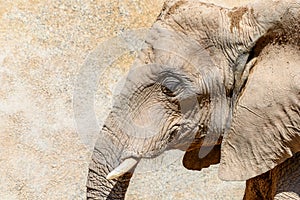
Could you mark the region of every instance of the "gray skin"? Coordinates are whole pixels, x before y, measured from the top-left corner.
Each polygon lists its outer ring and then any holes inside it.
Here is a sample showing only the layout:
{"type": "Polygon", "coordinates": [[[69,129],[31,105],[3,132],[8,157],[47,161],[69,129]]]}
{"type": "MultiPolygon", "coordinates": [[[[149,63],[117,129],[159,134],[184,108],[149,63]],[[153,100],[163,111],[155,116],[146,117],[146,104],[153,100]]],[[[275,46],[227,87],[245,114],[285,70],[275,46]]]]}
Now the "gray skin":
{"type": "Polygon", "coordinates": [[[176,1],[166,2],[161,13],[151,29],[146,40],[146,47],[140,52],[114,105],[104,125],[94,149],[89,169],[87,184],[87,199],[123,199],[135,166],[125,174],[111,180],[105,177],[128,158],[134,158],[137,162],[142,158],[153,158],[170,149],[180,149],[186,151],[182,164],[189,169],[198,170],[220,162],[219,177],[225,180],[248,180],[244,199],[278,199],[299,198],[300,179],[299,158],[300,144],[300,31],[300,0],[289,0],[277,2],[270,1],[258,2],[238,8],[228,9],[195,1],[176,1]],[[198,155],[200,147],[208,153],[205,158],[198,155]]]}

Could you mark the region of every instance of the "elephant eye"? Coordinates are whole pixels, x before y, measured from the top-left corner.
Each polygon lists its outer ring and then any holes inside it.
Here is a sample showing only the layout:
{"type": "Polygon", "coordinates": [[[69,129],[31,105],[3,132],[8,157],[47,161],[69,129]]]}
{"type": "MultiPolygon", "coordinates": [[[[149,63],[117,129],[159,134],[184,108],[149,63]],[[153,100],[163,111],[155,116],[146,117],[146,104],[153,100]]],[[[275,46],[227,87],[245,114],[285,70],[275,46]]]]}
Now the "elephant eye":
{"type": "Polygon", "coordinates": [[[173,77],[168,77],[162,81],[161,86],[162,92],[168,96],[173,97],[177,96],[176,95],[179,91],[180,84],[181,82],[177,78],[173,77]]]}
{"type": "Polygon", "coordinates": [[[174,92],[173,92],[167,87],[162,85],[162,92],[166,95],[170,97],[175,97],[176,96],[174,92]]]}

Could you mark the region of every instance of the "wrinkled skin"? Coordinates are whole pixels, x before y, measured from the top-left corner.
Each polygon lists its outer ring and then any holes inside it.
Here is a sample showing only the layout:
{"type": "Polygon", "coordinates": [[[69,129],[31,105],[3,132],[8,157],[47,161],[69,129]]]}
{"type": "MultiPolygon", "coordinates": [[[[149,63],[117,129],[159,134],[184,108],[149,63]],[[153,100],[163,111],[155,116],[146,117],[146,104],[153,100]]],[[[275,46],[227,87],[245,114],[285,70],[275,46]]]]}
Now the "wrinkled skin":
{"type": "Polygon", "coordinates": [[[273,169],[264,173],[264,174],[258,176],[251,179],[247,180],[246,185],[246,192],[245,190],[244,200],[261,199],[273,199],[284,200],[299,199],[300,187],[299,189],[300,179],[300,154],[299,152],[291,158],[288,159],[284,162],[280,164],[273,169]]]}
{"type": "Polygon", "coordinates": [[[129,158],[137,162],[142,158],[153,158],[170,149],[179,149],[187,151],[183,160],[184,166],[189,169],[198,170],[220,162],[219,177],[226,180],[248,180],[245,199],[260,195],[266,199],[279,198],[283,188],[286,195],[299,195],[299,191],[290,191],[286,184],[281,184],[288,174],[299,175],[291,181],[300,187],[299,167],[289,167],[289,158],[297,160],[296,153],[300,151],[300,92],[299,83],[300,75],[299,24],[300,2],[295,0],[276,2],[271,1],[259,2],[232,10],[196,1],[170,1],[166,2],[160,15],[152,27],[146,40],[146,46],[140,53],[128,76],[121,93],[116,98],[115,104],[105,123],[94,149],[87,182],[87,199],[124,199],[125,195],[135,164],[128,168],[126,174],[107,180],[107,175],[129,158]],[[254,189],[255,181],[266,180],[264,173],[277,173],[276,180],[272,178],[272,186],[263,185],[254,189]],[[206,151],[206,157],[199,157],[199,149],[206,151]],[[271,192],[265,191],[263,187],[268,187],[271,192]],[[276,172],[278,168],[286,174],[276,172]],[[277,55],[283,55],[280,59],[277,55]]]}

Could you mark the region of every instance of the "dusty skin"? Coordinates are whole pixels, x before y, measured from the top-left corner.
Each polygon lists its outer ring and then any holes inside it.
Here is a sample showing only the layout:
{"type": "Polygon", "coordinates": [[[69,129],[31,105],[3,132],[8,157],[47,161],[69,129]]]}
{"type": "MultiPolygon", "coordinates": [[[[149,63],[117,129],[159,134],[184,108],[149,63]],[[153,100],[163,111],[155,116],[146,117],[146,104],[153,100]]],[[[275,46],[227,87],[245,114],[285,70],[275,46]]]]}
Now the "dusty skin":
{"type": "Polygon", "coordinates": [[[140,51],[118,95],[100,133],[94,149],[87,179],[87,199],[124,199],[130,179],[141,159],[155,158],[168,150],[176,149],[185,151],[182,165],[191,170],[201,170],[219,162],[219,177],[224,180],[247,181],[244,199],[300,199],[300,167],[299,163],[300,145],[300,90],[299,85],[300,63],[300,0],[272,1],[258,1],[229,9],[218,5],[191,0],[173,0],[165,2],[160,14],[146,37],[146,44],[140,51]]]}
{"type": "MultiPolygon", "coordinates": [[[[11,1],[5,0],[0,3],[0,119],[0,200],[18,200],[29,199],[36,200],[86,199],[86,180],[91,154],[91,150],[84,142],[78,133],[76,121],[74,117],[74,108],[73,101],[75,81],[87,58],[99,45],[126,30],[151,27],[162,9],[163,0],[124,0],[120,1],[110,0],[101,0],[97,1],[83,0],[50,1],[32,0],[28,1],[18,0],[11,1]]],[[[241,198],[244,188],[244,183],[228,183],[217,178],[217,168],[210,169],[200,173],[186,170],[179,161],[160,170],[151,171],[140,174],[135,174],[131,181],[126,197],[130,200],[135,199],[206,199],[210,195],[214,195],[214,199],[224,199],[224,193],[227,199],[232,199],[232,193],[236,200],[241,198]],[[196,176],[202,180],[200,184],[196,176]]],[[[124,55],[118,62],[106,71],[99,81],[97,91],[95,95],[95,112],[101,126],[105,118],[111,107],[111,96],[116,82],[125,75],[134,59],[134,55],[124,55]]],[[[238,6],[241,1],[231,1],[215,0],[218,4],[232,7],[238,6]]],[[[90,134],[92,130],[86,128],[86,135],[90,134]]]]}
{"type": "MultiPolygon", "coordinates": [[[[119,1],[109,0],[89,1],[85,0],[47,1],[35,0],[25,1],[17,0],[11,1],[5,0],[0,2],[0,84],[0,129],[0,199],[6,200],[41,199],[57,200],[66,199],[86,199],[86,183],[91,154],[91,150],[78,133],[78,126],[74,117],[74,109],[73,98],[76,79],[88,56],[101,44],[125,30],[151,27],[162,10],[164,0],[125,0],[119,1]]],[[[204,199],[242,199],[244,191],[244,182],[228,181],[221,181],[217,176],[218,165],[197,171],[183,169],[180,156],[175,163],[163,167],[159,170],[149,171],[142,173],[135,173],[131,179],[125,199],[149,199],[153,200],[170,199],[182,200],[189,199],[195,200],[204,199]]],[[[132,64],[135,56],[130,54],[122,57],[111,68],[107,69],[99,81],[95,97],[95,112],[100,125],[104,123],[105,117],[111,107],[111,98],[114,86],[119,78],[123,77],[132,64]]],[[[229,8],[246,6],[247,0],[209,0],[210,3],[229,8]]],[[[203,166],[191,162],[192,167],[202,167],[211,164],[202,162],[203,166]]],[[[297,74],[293,79],[298,86],[300,78],[297,74]]],[[[85,134],[94,134],[89,126],[85,134]]],[[[263,177],[257,178],[253,183],[257,185],[263,177]]],[[[217,155],[211,155],[214,160],[218,161],[217,155]]],[[[150,160],[147,164],[151,166],[155,163],[150,160]]],[[[266,2],[268,10],[271,8],[270,3],[266,2]]],[[[262,41],[257,46],[264,46],[262,41]]],[[[271,172],[266,172],[268,177],[271,172]]],[[[140,162],[136,170],[141,166],[140,162]]]]}

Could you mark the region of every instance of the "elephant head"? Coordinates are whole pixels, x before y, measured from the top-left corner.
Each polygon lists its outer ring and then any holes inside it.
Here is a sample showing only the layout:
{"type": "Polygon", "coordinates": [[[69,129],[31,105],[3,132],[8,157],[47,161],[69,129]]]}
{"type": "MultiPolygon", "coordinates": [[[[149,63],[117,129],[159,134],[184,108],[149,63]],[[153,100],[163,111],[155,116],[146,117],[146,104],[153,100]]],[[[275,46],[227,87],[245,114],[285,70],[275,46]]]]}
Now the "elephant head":
{"type": "Polygon", "coordinates": [[[146,42],[146,47],[142,49],[128,75],[121,92],[116,98],[113,108],[107,119],[95,146],[89,170],[87,186],[87,197],[97,199],[123,199],[131,176],[135,167],[141,158],[152,158],[169,149],[187,150],[182,164],[191,169],[199,169],[220,162],[220,178],[231,180],[246,180],[269,170],[300,150],[299,121],[300,109],[299,66],[300,60],[287,67],[282,61],[282,66],[271,72],[262,66],[268,50],[284,44],[299,55],[299,21],[300,1],[264,1],[237,8],[228,9],[191,0],[185,1],[177,0],[166,2],[161,13],[149,32],[146,42]],[[280,82],[285,86],[273,84],[281,73],[281,68],[288,69],[286,75],[293,76],[293,80],[281,78],[280,82]],[[198,156],[200,146],[204,151],[204,156],[198,156]],[[271,137],[272,143],[267,142],[271,137]]]}

